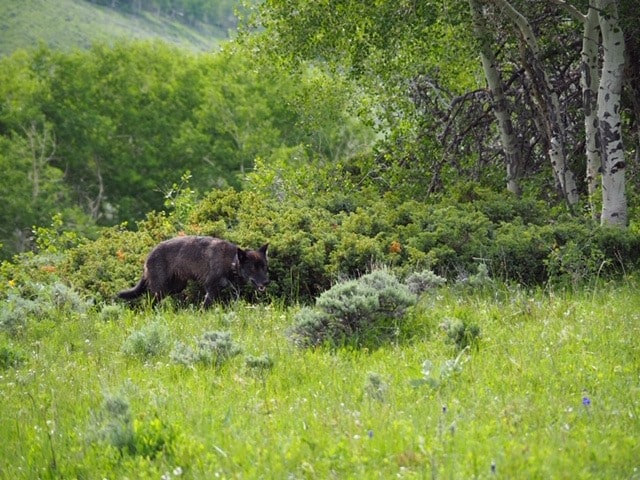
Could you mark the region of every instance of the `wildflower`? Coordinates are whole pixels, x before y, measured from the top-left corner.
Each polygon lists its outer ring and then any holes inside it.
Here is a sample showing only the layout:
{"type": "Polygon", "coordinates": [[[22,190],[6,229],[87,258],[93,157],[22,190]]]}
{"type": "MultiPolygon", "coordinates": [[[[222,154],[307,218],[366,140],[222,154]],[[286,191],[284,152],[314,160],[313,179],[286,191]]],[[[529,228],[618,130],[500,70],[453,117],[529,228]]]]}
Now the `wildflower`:
{"type": "Polygon", "coordinates": [[[591,401],[589,397],[585,395],[584,397],[583,395],[582,403],[585,408],[587,408],[591,405],[591,401]]]}
{"type": "Polygon", "coordinates": [[[369,430],[368,432],[368,436],[370,439],[373,438],[374,432],[373,434],[373,430],[369,430]]]}

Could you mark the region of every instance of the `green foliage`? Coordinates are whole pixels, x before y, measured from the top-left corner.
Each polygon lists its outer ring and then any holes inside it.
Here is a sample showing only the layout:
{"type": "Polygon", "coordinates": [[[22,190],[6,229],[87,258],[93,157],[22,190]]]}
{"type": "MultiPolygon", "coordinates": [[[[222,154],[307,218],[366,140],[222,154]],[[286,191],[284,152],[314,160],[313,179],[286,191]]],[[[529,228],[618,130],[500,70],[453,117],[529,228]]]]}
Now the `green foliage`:
{"type": "Polygon", "coordinates": [[[339,345],[352,343],[357,346],[378,344],[398,334],[398,328],[408,308],[415,304],[416,298],[407,287],[399,282],[396,277],[384,270],[377,270],[358,279],[339,283],[323,293],[316,299],[315,309],[303,308],[296,315],[295,324],[289,332],[294,344],[301,347],[316,346],[324,344],[339,345]]]}
{"type": "MultiPolygon", "coordinates": [[[[55,144],[49,127],[42,127],[42,131],[34,124],[23,132],[25,138],[19,135],[0,136],[0,168],[4,173],[3,187],[0,193],[0,204],[4,205],[0,212],[0,259],[9,258],[12,254],[33,248],[33,240],[29,233],[37,235],[42,232],[33,231],[35,225],[45,225],[53,219],[52,230],[60,231],[63,226],[66,231],[64,238],[59,239],[59,246],[74,239],[70,237],[79,234],[92,234],[92,220],[73,204],[70,190],[63,182],[63,175],[61,171],[50,164],[55,151],[55,144]]],[[[4,122],[0,112],[0,125],[4,122]]],[[[0,98],[4,95],[0,86],[0,98]]],[[[29,110],[29,105],[22,105],[25,109],[29,110]]]]}
{"type": "Polygon", "coordinates": [[[457,318],[448,318],[443,321],[442,326],[450,342],[456,346],[458,350],[462,350],[468,347],[476,344],[481,334],[480,326],[457,318]]]}
{"type": "Polygon", "coordinates": [[[557,225],[553,232],[555,241],[552,250],[548,255],[545,261],[550,280],[556,284],[573,287],[578,287],[590,281],[594,278],[605,277],[633,270],[640,264],[640,255],[638,251],[640,247],[640,239],[632,231],[608,227],[598,227],[589,222],[565,222],[557,225]]]}
{"type": "MultiPolygon", "coordinates": [[[[270,295],[291,302],[316,298],[340,278],[359,276],[380,265],[386,265],[390,272],[405,278],[415,293],[449,282],[463,282],[473,288],[491,288],[492,280],[511,281],[530,286],[551,282],[575,287],[596,277],[610,278],[632,271],[640,264],[640,239],[631,231],[605,229],[579,219],[536,217],[536,223],[526,223],[518,211],[527,218],[529,200],[519,204],[507,195],[508,213],[492,214],[495,221],[485,215],[487,197],[494,206],[499,204],[495,193],[477,193],[474,202],[425,204],[414,201],[398,201],[392,198],[374,199],[363,192],[352,197],[352,208],[334,212],[333,193],[323,197],[295,198],[293,185],[279,192],[287,201],[273,198],[270,192],[253,191],[215,190],[197,203],[184,176],[182,185],[177,185],[169,199],[174,210],[167,214],[149,214],[134,233],[121,227],[106,228],[94,242],[85,241],[57,256],[51,266],[45,256],[25,257],[16,264],[4,264],[4,280],[18,285],[29,281],[29,275],[47,278],[42,268],[49,270],[79,291],[100,301],[112,299],[118,291],[134,284],[139,278],[145,257],[158,242],[182,233],[211,235],[225,238],[245,248],[254,248],[269,241],[270,295]]],[[[47,235],[41,235],[44,250],[63,251],[66,235],[44,229],[47,235]]],[[[319,184],[339,181],[325,170],[317,176],[319,184]]]]}
{"type": "Polygon", "coordinates": [[[119,320],[124,314],[126,310],[123,305],[111,304],[105,304],[100,310],[100,317],[102,321],[106,322],[119,320]]]}
{"type": "Polygon", "coordinates": [[[103,443],[116,449],[123,455],[129,455],[152,459],[169,449],[175,437],[175,433],[172,428],[156,416],[150,419],[134,417],[131,411],[130,403],[126,398],[118,396],[108,396],[104,400],[100,411],[95,416],[90,436],[94,436],[94,441],[103,443]]]}
{"type": "Polygon", "coordinates": [[[26,329],[30,319],[38,318],[42,316],[44,311],[44,307],[38,301],[24,298],[15,294],[10,294],[3,303],[3,307],[0,311],[0,330],[12,336],[16,336],[20,334],[26,329]]]}
{"type": "Polygon", "coordinates": [[[151,357],[156,357],[168,353],[170,349],[170,333],[166,324],[159,321],[155,321],[139,330],[132,332],[125,341],[122,347],[122,352],[128,355],[144,359],[151,357]]]}
{"type": "Polygon", "coordinates": [[[193,194],[227,186],[240,187],[240,176],[250,171],[256,158],[289,159],[291,151],[301,153],[301,159],[331,159],[367,149],[372,133],[346,111],[348,87],[320,70],[298,74],[285,71],[276,63],[263,61],[252,52],[233,45],[213,55],[194,56],[160,43],[127,42],[108,46],[96,44],[90,50],[61,53],[42,47],[37,51],[1,60],[0,98],[7,98],[6,107],[0,111],[0,162],[11,181],[6,196],[7,227],[0,228],[0,237],[8,247],[15,228],[28,228],[57,211],[73,211],[80,227],[89,221],[110,225],[139,219],[152,210],[160,210],[180,186],[166,182],[189,172],[193,194]],[[80,212],[85,212],[89,219],[81,223],[80,212]],[[317,95],[327,99],[327,106],[317,95]]]}
{"type": "MultiPolygon", "coordinates": [[[[291,302],[316,298],[339,279],[362,275],[380,265],[407,281],[415,293],[448,282],[462,282],[473,288],[491,288],[492,280],[511,281],[530,286],[551,283],[573,287],[590,282],[594,277],[611,278],[633,271],[640,263],[640,241],[634,231],[602,228],[582,219],[536,215],[535,222],[527,222],[530,202],[524,199],[521,205],[510,196],[505,196],[509,209],[486,216],[487,204],[499,205],[497,194],[475,189],[472,198],[467,196],[464,203],[424,203],[398,200],[392,197],[378,198],[364,191],[353,195],[348,208],[335,210],[343,195],[336,187],[327,195],[297,196],[295,182],[276,192],[256,188],[239,192],[231,189],[215,190],[197,203],[187,173],[167,198],[170,214],[152,213],[131,232],[123,226],[104,229],[96,240],[88,241],[66,231],[59,217],[54,217],[53,227],[36,229],[40,255],[25,255],[0,266],[0,291],[8,292],[34,281],[45,284],[59,280],[99,302],[112,300],[117,292],[134,284],[140,277],[144,259],[158,242],[183,233],[211,235],[227,239],[245,248],[253,248],[269,242],[270,276],[269,295],[291,302]]],[[[309,185],[311,191],[351,182],[349,178],[335,179],[336,171],[329,165],[309,185]]]]}
{"type": "Polygon", "coordinates": [[[41,321],[50,317],[54,317],[59,314],[76,315],[84,313],[92,306],[92,302],[83,297],[77,292],[65,284],[57,282],[47,284],[33,283],[27,283],[18,288],[12,288],[2,300],[3,307],[0,311],[0,330],[12,336],[24,335],[30,324],[41,321]]]}
{"type": "Polygon", "coordinates": [[[190,346],[180,342],[176,343],[171,353],[171,359],[175,363],[190,367],[198,363],[208,366],[219,367],[231,358],[241,353],[241,347],[232,340],[229,332],[211,331],[203,334],[197,341],[195,347],[190,346]]]}
{"type": "Polygon", "coordinates": [[[446,279],[435,274],[430,270],[423,270],[423,271],[411,273],[406,279],[405,282],[410,292],[417,295],[421,295],[423,293],[437,288],[442,286],[446,283],[446,279]]]}
{"type": "Polygon", "coordinates": [[[16,368],[21,366],[27,360],[27,356],[23,350],[0,336],[0,370],[5,370],[11,368],[16,368]]]}
{"type": "Polygon", "coordinates": [[[267,373],[273,370],[274,365],[274,361],[272,357],[268,354],[264,354],[259,356],[249,355],[245,358],[245,363],[247,370],[257,377],[264,379],[267,373]]]}
{"type": "Polygon", "coordinates": [[[418,379],[414,379],[410,382],[413,387],[419,387],[423,385],[428,385],[435,389],[442,387],[451,379],[461,374],[465,363],[470,360],[467,354],[468,347],[464,347],[454,359],[449,359],[443,362],[440,368],[436,370],[432,362],[428,359],[423,362],[421,368],[422,374],[422,378],[418,379]]]}
{"type": "Polygon", "coordinates": [[[77,245],[81,242],[81,238],[76,231],[72,231],[65,227],[62,214],[56,213],[52,218],[52,224],[48,227],[36,226],[33,231],[35,238],[35,243],[38,251],[42,253],[53,254],[61,254],[65,251],[77,245]]]}
{"type": "Polygon", "coordinates": [[[97,440],[100,440],[124,453],[135,453],[135,445],[132,415],[130,411],[130,404],[126,399],[116,396],[104,398],[102,408],[96,415],[93,426],[97,440]]]}

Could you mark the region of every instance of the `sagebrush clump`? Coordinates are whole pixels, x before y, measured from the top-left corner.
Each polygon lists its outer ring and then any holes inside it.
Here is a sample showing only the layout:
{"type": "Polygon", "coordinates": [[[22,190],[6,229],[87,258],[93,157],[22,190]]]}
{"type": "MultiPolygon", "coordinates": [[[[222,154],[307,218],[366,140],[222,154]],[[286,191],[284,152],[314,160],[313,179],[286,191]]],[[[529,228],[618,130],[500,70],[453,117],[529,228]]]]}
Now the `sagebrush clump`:
{"type": "Polygon", "coordinates": [[[191,367],[198,363],[208,366],[212,366],[219,367],[229,359],[239,354],[242,350],[240,346],[232,340],[229,332],[210,331],[203,334],[197,341],[195,346],[188,345],[181,342],[177,342],[171,354],[171,359],[176,363],[191,367]]]}
{"type": "Polygon", "coordinates": [[[121,396],[107,396],[104,400],[100,410],[94,413],[93,421],[88,433],[88,437],[91,441],[105,444],[115,448],[123,455],[139,456],[146,458],[154,458],[169,449],[176,436],[174,429],[157,415],[137,418],[132,413],[129,400],[121,396]]]}
{"type": "Polygon", "coordinates": [[[426,270],[419,272],[415,272],[411,274],[406,278],[405,283],[410,291],[414,294],[419,295],[427,291],[432,290],[445,285],[446,279],[436,274],[430,270],[426,270]]]}
{"type": "Polygon", "coordinates": [[[455,318],[446,318],[441,325],[446,334],[449,341],[455,345],[457,349],[462,350],[472,345],[476,345],[481,335],[481,329],[477,324],[455,318]]]}
{"type": "Polygon", "coordinates": [[[132,333],[125,341],[122,347],[122,351],[127,355],[141,358],[145,358],[157,356],[167,353],[170,348],[170,331],[166,324],[156,321],[132,333]]]}
{"type": "Polygon", "coordinates": [[[360,345],[379,342],[397,334],[399,325],[408,308],[416,303],[417,297],[391,273],[385,270],[378,270],[354,280],[339,283],[319,296],[316,300],[315,308],[304,307],[295,316],[296,323],[290,331],[290,337],[297,346],[303,347],[316,346],[326,343],[334,345],[349,343],[360,345]]]}

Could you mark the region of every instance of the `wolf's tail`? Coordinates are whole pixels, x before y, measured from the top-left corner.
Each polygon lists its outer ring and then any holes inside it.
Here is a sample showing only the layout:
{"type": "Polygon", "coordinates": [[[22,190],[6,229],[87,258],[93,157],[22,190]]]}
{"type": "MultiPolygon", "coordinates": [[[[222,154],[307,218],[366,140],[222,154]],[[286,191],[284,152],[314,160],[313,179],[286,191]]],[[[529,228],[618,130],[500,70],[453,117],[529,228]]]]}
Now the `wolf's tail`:
{"type": "Polygon", "coordinates": [[[145,277],[142,277],[136,285],[130,289],[124,290],[118,293],[118,297],[127,300],[132,300],[139,297],[144,294],[147,290],[147,281],[145,277]]]}

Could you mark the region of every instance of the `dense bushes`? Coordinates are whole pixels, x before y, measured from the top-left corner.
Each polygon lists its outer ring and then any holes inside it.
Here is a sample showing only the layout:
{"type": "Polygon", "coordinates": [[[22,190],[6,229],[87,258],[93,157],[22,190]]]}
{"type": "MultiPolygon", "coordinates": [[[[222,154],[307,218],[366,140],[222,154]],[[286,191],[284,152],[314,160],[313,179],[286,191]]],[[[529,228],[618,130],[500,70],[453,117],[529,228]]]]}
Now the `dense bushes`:
{"type": "Polygon", "coordinates": [[[357,279],[339,283],[323,293],[316,299],[315,308],[304,307],[296,315],[296,323],[289,334],[296,345],[302,347],[316,346],[324,344],[338,345],[348,343],[352,343],[358,346],[378,343],[399,333],[399,326],[408,308],[415,304],[417,297],[393,275],[384,270],[376,270],[357,279]]]}
{"type": "MultiPolygon", "coordinates": [[[[121,227],[105,229],[96,241],[78,242],[71,249],[47,248],[47,242],[41,241],[42,256],[26,256],[20,266],[5,263],[0,271],[4,285],[25,283],[46,274],[98,300],[111,300],[119,290],[137,282],[145,256],[157,242],[183,232],[219,236],[248,248],[269,242],[271,284],[268,288],[269,295],[289,302],[316,298],[339,280],[358,277],[381,265],[402,279],[417,271],[430,270],[437,276],[451,280],[471,279],[481,265],[491,279],[528,285],[553,284],[577,286],[597,276],[605,278],[629,272],[640,265],[640,236],[633,230],[603,229],[588,220],[568,217],[553,218],[535,203],[481,191],[475,193],[472,201],[444,201],[431,204],[399,200],[360,192],[351,196],[348,210],[336,209],[336,202],[345,195],[338,191],[300,198],[285,190],[275,194],[254,189],[238,192],[229,189],[213,191],[199,202],[177,198],[171,203],[182,206],[168,214],[149,214],[134,233],[121,227]]],[[[39,236],[47,239],[47,229],[39,229],[39,236]]],[[[414,279],[417,287],[429,279],[414,279]]],[[[63,236],[50,234],[52,243],[63,236]]]]}
{"type": "Polygon", "coordinates": [[[421,270],[431,270],[439,276],[453,280],[466,279],[476,273],[480,265],[485,266],[490,277],[504,281],[512,281],[526,285],[539,285],[547,282],[578,285],[598,275],[607,277],[628,272],[640,264],[640,237],[632,230],[618,230],[601,228],[589,220],[569,217],[553,218],[538,203],[488,192],[478,192],[472,202],[451,202],[429,204],[383,198],[352,197],[351,209],[331,212],[328,207],[339,194],[327,193],[322,202],[301,200],[276,202],[269,197],[252,192],[233,193],[215,192],[200,203],[191,218],[191,225],[198,225],[199,231],[225,236],[242,245],[257,245],[265,240],[270,242],[271,294],[291,299],[316,297],[341,278],[351,278],[370,272],[375,265],[383,265],[402,277],[421,270]],[[225,221],[225,229],[219,228],[219,217],[207,217],[208,204],[215,203],[220,212],[220,201],[232,203],[237,223],[225,221]]]}

